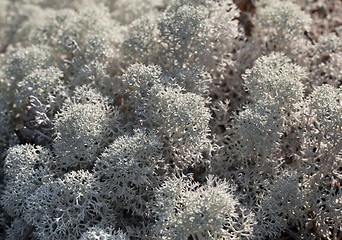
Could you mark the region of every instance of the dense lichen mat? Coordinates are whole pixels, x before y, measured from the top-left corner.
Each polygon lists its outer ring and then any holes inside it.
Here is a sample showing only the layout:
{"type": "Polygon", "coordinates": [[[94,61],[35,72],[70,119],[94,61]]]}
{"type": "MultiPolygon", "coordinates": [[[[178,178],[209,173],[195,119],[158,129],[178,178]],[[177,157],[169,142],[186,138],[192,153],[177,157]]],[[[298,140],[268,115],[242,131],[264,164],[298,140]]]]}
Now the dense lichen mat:
{"type": "Polygon", "coordinates": [[[317,0],[76,0],[0,0],[0,240],[97,240],[187,240],[252,239],[261,240],[308,239],[337,240],[342,238],[342,2],[317,0]]]}

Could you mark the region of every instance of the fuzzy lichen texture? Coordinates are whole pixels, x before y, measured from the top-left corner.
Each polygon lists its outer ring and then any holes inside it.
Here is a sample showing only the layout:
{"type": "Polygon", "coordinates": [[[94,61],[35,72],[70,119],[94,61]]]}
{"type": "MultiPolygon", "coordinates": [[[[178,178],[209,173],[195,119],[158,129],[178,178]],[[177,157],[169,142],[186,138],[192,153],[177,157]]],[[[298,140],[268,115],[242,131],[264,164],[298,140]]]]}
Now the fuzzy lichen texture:
{"type": "Polygon", "coordinates": [[[162,85],[155,85],[148,93],[149,100],[146,104],[146,119],[152,123],[158,134],[162,136],[165,146],[164,150],[165,158],[169,160],[172,166],[176,171],[197,164],[205,164],[206,160],[204,156],[205,151],[210,154],[211,142],[209,138],[210,129],[209,128],[209,121],[211,117],[209,111],[205,106],[205,102],[202,97],[192,93],[185,92],[180,88],[165,87],[162,85]]]}
{"type": "Polygon", "coordinates": [[[342,75],[341,58],[342,60],[342,38],[335,33],[330,33],[330,34],[321,36],[316,43],[308,48],[298,48],[296,57],[294,57],[297,63],[308,69],[308,79],[304,83],[307,88],[306,90],[307,94],[311,93],[315,87],[324,84],[328,84],[337,87],[339,87],[341,83],[342,75]]]}
{"type": "MultiPolygon", "coordinates": [[[[223,161],[227,168],[223,171],[218,169],[222,175],[235,180],[243,194],[244,202],[255,211],[257,224],[254,238],[261,239],[280,236],[281,232],[289,226],[286,219],[293,218],[291,214],[291,207],[289,203],[283,203],[274,186],[281,182],[285,185],[286,181],[290,181],[289,177],[284,177],[284,159],[289,154],[283,146],[287,145],[293,135],[299,145],[299,137],[290,129],[297,129],[300,123],[297,116],[304,104],[304,85],[302,81],[306,76],[304,69],[293,63],[284,54],[275,52],[258,58],[252,68],[247,70],[243,77],[245,87],[252,101],[237,112],[233,117],[231,124],[229,140],[225,155],[227,159],[223,161]]],[[[289,202],[295,202],[296,196],[296,189],[286,188],[289,192],[289,202]]],[[[292,181],[299,185],[299,178],[293,177],[292,181]]]]}
{"type": "Polygon", "coordinates": [[[0,238],[6,235],[6,239],[130,239],[134,240],[169,239],[272,239],[289,237],[307,239],[341,239],[341,197],[342,172],[341,149],[341,29],[337,15],[342,5],[339,1],[307,0],[286,1],[192,0],[73,0],[32,0],[0,1],[0,238]],[[316,24],[310,26],[312,18],[316,24]]]}
{"type": "Polygon", "coordinates": [[[241,160],[242,159],[251,157],[257,159],[258,157],[266,161],[278,150],[280,139],[282,135],[282,129],[283,121],[279,109],[272,103],[268,101],[263,101],[246,107],[235,119],[236,133],[240,136],[239,141],[240,146],[239,148],[241,160]]]}
{"type": "Polygon", "coordinates": [[[49,51],[49,47],[42,45],[38,46],[34,45],[29,47],[21,47],[14,49],[11,53],[6,56],[6,63],[8,66],[6,73],[7,78],[11,79],[12,83],[12,92],[16,87],[18,82],[35,70],[39,68],[47,68],[53,65],[53,59],[49,51]]]}
{"type": "Polygon", "coordinates": [[[210,133],[209,125],[210,115],[209,109],[205,105],[205,99],[194,93],[187,92],[176,84],[169,84],[161,74],[160,68],[152,65],[146,66],[136,64],[130,67],[124,76],[123,84],[129,89],[130,95],[128,102],[134,112],[139,110],[138,116],[141,124],[146,127],[154,130],[162,139],[164,143],[164,156],[170,164],[170,167],[177,171],[181,170],[198,163],[203,164],[206,162],[202,155],[210,148],[209,132],[210,133]]]}
{"type": "Polygon", "coordinates": [[[278,52],[274,52],[268,55],[258,58],[251,69],[247,69],[243,77],[246,89],[254,101],[267,100],[274,102],[281,110],[289,112],[293,111],[297,103],[303,99],[304,95],[304,86],[301,81],[306,77],[305,69],[291,62],[291,60],[282,53],[278,52]]]}
{"type": "Polygon", "coordinates": [[[272,53],[269,55],[260,57],[256,61],[252,69],[247,69],[243,77],[245,81],[244,85],[254,103],[249,105],[239,113],[235,117],[234,121],[236,132],[240,137],[238,139],[239,144],[235,144],[238,148],[242,158],[256,154],[254,160],[260,157],[264,159],[271,159],[273,154],[277,152],[283,134],[288,131],[295,122],[294,118],[295,114],[300,107],[299,103],[303,101],[304,95],[304,86],[301,81],[305,78],[306,74],[303,68],[293,63],[282,53],[272,53]]]}
{"type": "MultiPolygon", "coordinates": [[[[61,112],[56,115],[55,124],[57,132],[57,136],[53,143],[53,147],[58,159],[56,162],[57,167],[65,169],[81,169],[91,167],[95,161],[96,157],[100,154],[106,144],[111,131],[110,125],[112,122],[111,116],[112,111],[103,98],[102,100],[89,98],[82,99],[66,102],[61,112]]],[[[88,97],[93,95],[88,94],[88,97]]]]}
{"type": "Polygon", "coordinates": [[[237,23],[236,18],[239,13],[234,3],[229,0],[216,2],[210,1],[173,1],[165,10],[161,18],[155,22],[145,19],[134,22],[132,26],[127,39],[122,46],[122,51],[125,57],[130,63],[139,62],[146,64],[158,64],[162,66],[164,70],[171,70],[175,68],[187,68],[191,66],[205,66],[207,71],[214,68],[213,62],[219,58],[219,59],[230,50],[230,43],[237,35],[237,23]]]}
{"type": "Polygon", "coordinates": [[[304,209],[306,204],[304,194],[300,189],[301,184],[299,180],[300,175],[295,171],[285,171],[282,175],[276,178],[271,184],[267,183],[265,185],[266,190],[261,193],[262,197],[260,197],[255,205],[255,217],[259,224],[255,228],[255,239],[264,239],[266,235],[270,238],[278,238],[282,232],[290,227],[299,226],[304,224],[302,217],[305,213],[304,209]]]}
{"type": "Polygon", "coordinates": [[[123,28],[119,26],[117,22],[113,20],[107,8],[101,4],[96,5],[89,2],[89,6],[81,8],[78,12],[68,8],[57,11],[45,22],[43,26],[34,29],[30,35],[30,41],[37,45],[48,45],[51,49],[52,56],[59,65],[64,74],[64,79],[67,85],[73,87],[79,86],[85,83],[98,88],[103,92],[107,94],[118,89],[114,87],[115,79],[112,77],[120,72],[119,65],[120,61],[119,59],[120,55],[117,50],[121,40],[122,32],[123,28]]]}
{"type": "Polygon", "coordinates": [[[63,178],[59,178],[42,185],[32,194],[25,200],[26,208],[23,215],[24,220],[35,227],[34,235],[41,239],[78,239],[82,233],[90,227],[97,224],[101,218],[101,214],[105,208],[104,204],[98,199],[97,194],[98,190],[92,174],[84,170],[68,172],[63,178]]]}
{"type": "Polygon", "coordinates": [[[207,180],[207,184],[202,186],[198,183],[193,181],[188,177],[177,178],[173,177],[164,182],[163,185],[156,190],[156,204],[154,208],[154,213],[158,220],[154,228],[156,239],[186,239],[190,238],[203,240],[216,239],[246,239],[253,234],[253,227],[255,223],[253,216],[243,209],[234,195],[233,187],[226,182],[210,176],[207,180]]]}
{"type": "Polygon", "coordinates": [[[62,107],[62,104],[65,99],[67,95],[67,91],[64,85],[62,80],[63,72],[57,68],[52,66],[46,69],[37,69],[33,71],[22,80],[18,83],[18,87],[15,92],[15,96],[17,108],[23,107],[24,104],[26,104],[27,99],[31,94],[37,98],[42,100],[42,104],[48,108],[47,111],[51,115],[62,107]]]}
{"type": "Polygon", "coordinates": [[[273,1],[260,1],[258,11],[256,22],[257,28],[261,38],[267,38],[261,40],[267,43],[267,51],[283,51],[289,53],[295,46],[298,39],[304,38],[304,30],[309,30],[310,25],[312,21],[311,16],[301,10],[300,6],[290,1],[283,1],[277,0],[273,1]],[[263,7],[263,5],[267,5],[263,7]]]}
{"type": "Polygon", "coordinates": [[[46,148],[29,144],[17,145],[8,149],[6,159],[5,158],[4,170],[6,186],[3,194],[1,198],[3,208],[13,217],[21,217],[25,210],[26,204],[25,202],[27,198],[31,194],[44,183],[46,183],[52,180],[54,175],[53,171],[50,170],[48,166],[51,165],[52,153],[46,148]]]}
{"type": "Polygon", "coordinates": [[[91,227],[90,229],[83,233],[79,240],[128,240],[127,235],[120,230],[116,231],[112,228],[110,227],[104,228],[97,226],[93,226],[95,227],[91,227]]]}
{"type": "Polygon", "coordinates": [[[151,18],[155,17],[158,13],[157,8],[159,7],[163,7],[163,4],[164,5],[162,0],[119,0],[114,2],[110,0],[105,0],[106,4],[106,5],[110,5],[110,9],[113,10],[112,15],[116,20],[125,25],[126,25],[132,22],[133,20],[138,19],[143,15],[144,16],[151,18]]]}
{"type": "Polygon", "coordinates": [[[153,190],[160,182],[161,176],[158,176],[159,169],[162,165],[162,157],[161,153],[163,144],[160,138],[152,132],[144,132],[144,130],[136,129],[133,136],[122,136],[117,138],[101,155],[95,162],[94,175],[99,181],[104,193],[104,197],[111,203],[117,206],[117,210],[123,208],[129,210],[134,214],[143,216],[149,214],[149,206],[152,200],[153,190]]]}
{"type": "Polygon", "coordinates": [[[341,231],[341,203],[342,195],[339,189],[342,163],[341,155],[342,149],[341,145],[342,133],[342,124],[341,120],[342,106],[342,93],[341,88],[336,88],[327,84],[316,88],[306,100],[307,108],[303,115],[304,139],[302,148],[303,160],[303,166],[301,170],[303,175],[303,183],[302,190],[305,194],[305,199],[307,202],[307,214],[312,220],[307,222],[306,231],[309,232],[309,228],[313,226],[316,232],[315,235],[330,238],[336,236],[336,231],[341,231]]]}

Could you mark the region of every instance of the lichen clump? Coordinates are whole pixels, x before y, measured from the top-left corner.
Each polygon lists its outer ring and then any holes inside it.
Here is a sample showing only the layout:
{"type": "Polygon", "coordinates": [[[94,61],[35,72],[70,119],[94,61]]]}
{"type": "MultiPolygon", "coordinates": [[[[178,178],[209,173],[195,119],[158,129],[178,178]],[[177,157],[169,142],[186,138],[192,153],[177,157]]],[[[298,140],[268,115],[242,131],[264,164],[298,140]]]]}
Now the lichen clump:
{"type": "Polygon", "coordinates": [[[191,0],[60,0],[0,0],[0,240],[34,239],[43,240],[98,240],[102,239],[133,240],[183,240],[306,239],[342,239],[342,64],[342,3],[338,1],[295,0],[291,1],[191,0]]]}

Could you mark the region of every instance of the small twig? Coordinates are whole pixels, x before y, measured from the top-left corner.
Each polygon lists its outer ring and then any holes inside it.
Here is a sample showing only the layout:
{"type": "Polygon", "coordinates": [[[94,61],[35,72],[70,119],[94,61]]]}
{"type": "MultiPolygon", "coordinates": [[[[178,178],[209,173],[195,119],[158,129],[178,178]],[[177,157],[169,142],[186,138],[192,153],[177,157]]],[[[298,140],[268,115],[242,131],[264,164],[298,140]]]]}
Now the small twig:
{"type": "Polygon", "coordinates": [[[70,64],[68,65],[73,65],[71,61],[66,59],[62,61],[64,62],[62,63],[70,64]]]}
{"type": "Polygon", "coordinates": [[[340,231],[337,237],[337,239],[342,239],[342,231],[340,231]]]}
{"type": "Polygon", "coordinates": [[[7,40],[2,46],[0,49],[0,53],[4,53],[6,52],[8,47],[12,42],[13,39],[16,32],[16,31],[9,33],[10,36],[7,40]]]}
{"type": "Polygon", "coordinates": [[[7,49],[10,44],[10,43],[9,39],[0,49],[0,53],[5,53],[7,49]]]}
{"type": "Polygon", "coordinates": [[[29,226],[29,227],[24,234],[21,239],[22,240],[28,240],[29,238],[29,237],[34,230],[36,228],[33,226],[29,226]]]}
{"type": "Polygon", "coordinates": [[[305,37],[310,41],[312,45],[315,45],[315,43],[312,37],[311,38],[311,34],[306,30],[304,32],[305,37]]]}
{"type": "Polygon", "coordinates": [[[276,240],[289,240],[291,238],[292,240],[292,237],[290,236],[284,236],[286,237],[282,237],[276,240]]]}
{"type": "Polygon", "coordinates": [[[290,236],[296,240],[302,240],[298,235],[291,230],[290,229],[286,229],[285,232],[290,235],[290,236]]]}

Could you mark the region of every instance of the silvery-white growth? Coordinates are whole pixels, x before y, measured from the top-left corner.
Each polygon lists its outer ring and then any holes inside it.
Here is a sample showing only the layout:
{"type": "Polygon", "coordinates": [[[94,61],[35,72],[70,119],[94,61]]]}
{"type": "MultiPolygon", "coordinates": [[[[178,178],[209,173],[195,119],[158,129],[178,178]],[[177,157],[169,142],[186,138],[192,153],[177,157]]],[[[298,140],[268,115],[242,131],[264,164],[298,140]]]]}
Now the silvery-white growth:
{"type": "Polygon", "coordinates": [[[342,57],[342,39],[335,33],[331,33],[321,36],[314,44],[306,48],[299,46],[296,48],[296,52],[293,57],[296,62],[307,69],[308,77],[304,83],[306,87],[306,92],[311,93],[315,87],[324,84],[328,84],[337,87],[340,85],[340,81],[342,78],[342,73],[341,69],[340,64],[342,57]]]}
{"type": "Polygon", "coordinates": [[[137,62],[145,64],[153,63],[154,59],[157,58],[156,47],[158,46],[156,41],[157,35],[156,25],[151,19],[147,18],[139,18],[132,23],[130,29],[127,39],[123,42],[121,51],[125,60],[130,63],[134,63],[137,62]]]}
{"type": "MultiPolygon", "coordinates": [[[[75,90],[84,96],[84,98],[77,99],[78,94],[74,99],[65,103],[61,111],[57,114],[54,122],[57,133],[56,138],[53,143],[53,148],[58,160],[55,164],[62,169],[80,169],[90,167],[94,163],[96,158],[101,152],[106,144],[107,138],[112,134],[110,125],[113,120],[111,119],[113,111],[108,105],[105,99],[99,94],[95,94],[91,92],[88,94],[75,90]]],[[[86,90],[84,87],[80,89],[86,90]]]]}
{"type": "Polygon", "coordinates": [[[26,206],[25,202],[28,196],[32,193],[44,183],[47,183],[53,179],[54,172],[49,169],[52,161],[52,154],[50,150],[41,146],[35,146],[28,144],[23,145],[17,145],[8,149],[4,165],[4,171],[6,186],[1,197],[2,205],[9,214],[14,217],[20,217],[25,210],[26,206]]]}
{"type": "Polygon", "coordinates": [[[23,1],[0,1],[0,188],[1,192],[0,235],[12,239],[130,239],[135,240],[168,239],[273,239],[280,236],[307,239],[341,239],[341,178],[341,50],[339,13],[342,7],[337,1],[317,2],[304,7],[304,1],[279,1],[187,0],[160,1],[62,0],[27,0],[23,1]],[[35,137],[33,133],[44,133],[47,116],[55,124],[47,126],[58,134],[52,143],[35,137]],[[13,130],[22,128],[23,121],[27,130],[20,142],[13,130]],[[29,95],[34,95],[27,117],[24,107],[29,95]],[[176,177],[188,173],[192,173],[195,180],[176,177]]]}
{"type": "Polygon", "coordinates": [[[41,239],[78,239],[83,232],[94,224],[98,223],[102,213],[106,207],[98,197],[98,190],[92,174],[84,170],[68,172],[63,178],[58,178],[45,183],[38,188],[25,199],[25,209],[22,214],[25,221],[35,227],[34,235],[41,239]]]}
{"type": "Polygon", "coordinates": [[[308,100],[309,106],[313,113],[316,117],[321,129],[327,133],[335,135],[342,132],[342,120],[341,116],[342,110],[342,87],[336,88],[330,85],[323,85],[318,87],[313,91],[308,100]]]}
{"type": "Polygon", "coordinates": [[[204,164],[207,160],[203,157],[205,153],[210,154],[211,143],[209,137],[210,130],[209,123],[211,117],[208,108],[206,108],[204,99],[197,94],[186,92],[181,87],[166,87],[160,84],[155,84],[150,90],[146,99],[145,106],[147,124],[148,123],[152,124],[148,127],[153,127],[158,135],[162,136],[164,144],[164,150],[165,158],[170,162],[170,166],[177,171],[196,164],[204,164]]]}
{"type": "Polygon", "coordinates": [[[267,37],[266,41],[268,46],[268,51],[282,51],[289,52],[294,46],[297,40],[304,37],[304,30],[309,30],[310,24],[312,21],[311,17],[306,13],[300,9],[300,6],[290,1],[285,1],[275,0],[273,1],[261,1],[258,3],[260,7],[257,16],[257,22],[258,29],[263,36],[267,37]]]}
{"type": "Polygon", "coordinates": [[[59,69],[52,66],[46,69],[36,69],[19,82],[15,94],[15,98],[19,108],[26,105],[27,98],[32,95],[39,99],[43,105],[47,107],[47,111],[51,114],[62,107],[62,104],[67,95],[67,93],[62,80],[63,72],[59,69]]]}
{"type": "Polygon", "coordinates": [[[336,88],[330,85],[322,85],[313,90],[306,100],[307,108],[303,114],[302,121],[305,128],[304,135],[304,139],[302,147],[303,159],[301,173],[302,171],[302,187],[301,191],[304,193],[305,199],[308,205],[307,209],[310,218],[316,219],[318,228],[321,236],[329,237],[331,229],[341,230],[340,222],[342,218],[340,209],[340,205],[342,194],[339,189],[342,163],[341,156],[342,147],[341,142],[342,128],[341,119],[342,105],[341,106],[342,95],[341,88],[336,88]]]}
{"type": "Polygon", "coordinates": [[[83,233],[79,240],[128,240],[128,239],[125,233],[124,234],[121,230],[115,231],[112,227],[102,228],[98,226],[95,226],[90,228],[87,231],[83,233]]]}
{"type": "Polygon", "coordinates": [[[279,107],[270,101],[260,101],[253,105],[249,105],[235,117],[234,124],[238,138],[239,152],[241,159],[252,157],[257,159],[259,157],[264,160],[271,158],[273,154],[277,151],[283,130],[283,122],[279,107]]]}
{"type": "Polygon", "coordinates": [[[278,52],[274,52],[266,56],[259,57],[255,62],[251,69],[247,69],[243,77],[246,89],[254,101],[261,101],[266,100],[271,101],[284,111],[290,111],[294,110],[296,104],[304,98],[304,86],[301,81],[306,77],[306,73],[304,69],[296,64],[291,62],[289,58],[282,53],[278,52]]]}
{"type": "Polygon", "coordinates": [[[106,93],[119,90],[113,85],[118,82],[110,78],[120,72],[118,58],[121,56],[117,50],[121,41],[122,33],[122,29],[117,22],[112,19],[108,9],[102,3],[95,6],[94,2],[86,1],[89,2],[78,11],[67,8],[55,12],[41,27],[32,29],[30,36],[30,41],[38,45],[45,45],[49,47],[49,51],[54,56],[54,60],[59,63],[59,68],[63,71],[66,86],[76,87],[86,83],[91,85],[106,93]],[[72,42],[77,43],[77,50],[69,47],[72,42]],[[60,64],[61,60],[64,64],[60,64]]]}
{"type": "Polygon", "coordinates": [[[183,87],[186,91],[195,93],[204,96],[208,95],[208,89],[212,80],[210,74],[203,69],[203,67],[199,67],[195,66],[188,69],[182,68],[178,68],[168,71],[168,73],[163,73],[161,66],[151,64],[146,66],[142,64],[133,64],[128,68],[123,77],[123,84],[126,93],[130,92],[130,104],[137,106],[141,105],[142,101],[146,94],[149,89],[155,84],[163,84],[167,86],[178,86],[183,87]]]}
{"type": "Polygon", "coordinates": [[[175,168],[176,171],[183,169],[197,163],[203,163],[203,152],[210,150],[209,129],[209,125],[210,115],[209,110],[205,105],[205,99],[195,93],[187,92],[177,84],[168,82],[166,77],[163,77],[161,70],[158,66],[152,65],[145,66],[140,64],[134,64],[125,72],[123,83],[127,90],[130,94],[128,102],[134,110],[141,108],[139,117],[143,119],[145,127],[152,129],[161,137],[164,144],[164,157],[171,163],[171,168],[175,168]]]}
{"type": "Polygon", "coordinates": [[[160,84],[163,82],[162,77],[162,72],[161,68],[157,65],[150,65],[146,66],[142,64],[133,64],[128,68],[123,76],[122,82],[126,93],[129,93],[129,104],[136,108],[140,106],[142,107],[144,106],[144,102],[147,97],[148,91],[156,84],[160,84]]]}
{"type": "Polygon", "coordinates": [[[257,203],[255,207],[255,217],[259,224],[255,228],[255,234],[258,239],[264,239],[266,235],[271,238],[276,238],[280,236],[280,233],[289,227],[289,225],[296,226],[303,225],[302,216],[305,215],[306,200],[305,202],[304,192],[300,191],[301,183],[299,179],[299,174],[295,171],[290,172],[286,172],[280,177],[276,178],[273,184],[266,187],[266,191],[261,195],[264,195],[257,203]]]}
{"type": "Polygon", "coordinates": [[[104,192],[102,194],[111,204],[116,205],[118,209],[123,208],[131,211],[135,214],[143,216],[150,213],[150,206],[152,199],[152,191],[159,183],[161,178],[158,173],[163,165],[162,156],[161,152],[163,147],[162,139],[154,133],[142,130],[137,128],[132,136],[119,136],[112,144],[107,147],[95,163],[94,174],[104,192]]]}
{"type": "Polygon", "coordinates": [[[252,215],[245,212],[234,195],[233,187],[225,181],[219,180],[212,176],[208,177],[206,185],[201,185],[188,177],[184,176],[180,178],[174,177],[166,180],[155,192],[156,200],[153,212],[158,220],[154,227],[155,239],[186,239],[190,238],[203,240],[216,239],[247,239],[253,235],[253,226],[255,223],[252,215]]]}
{"type": "Polygon", "coordinates": [[[160,32],[160,41],[167,46],[159,52],[159,56],[167,58],[167,55],[172,54],[172,62],[165,62],[166,66],[170,65],[171,68],[178,66],[182,67],[187,64],[190,58],[192,63],[199,62],[201,57],[207,55],[205,45],[207,44],[205,36],[201,35],[205,27],[203,23],[208,14],[207,9],[203,6],[200,5],[196,6],[176,2],[167,8],[162,17],[158,23],[158,29],[160,32]],[[189,54],[187,49],[193,49],[192,54],[189,54]]]}
{"type": "Polygon", "coordinates": [[[164,81],[171,85],[176,84],[182,87],[188,91],[205,97],[208,96],[210,86],[212,82],[212,78],[208,71],[204,71],[204,67],[196,66],[191,66],[187,69],[183,68],[177,68],[168,72],[168,74],[164,76],[165,80],[164,81]]]}
{"type": "Polygon", "coordinates": [[[186,68],[194,65],[204,67],[208,71],[212,70],[215,66],[214,61],[219,59],[231,49],[230,40],[233,40],[237,35],[237,23],[236,18],[239,13],[233,1],[227,0],[216,2],[210,0],[206,1],[177,0],[168,5],[163,14],[157,21],[153,21],[145,19],[135,21],[132,26],[127,39],[122,46],[122,51],[125,57],[130,63],[141,62],[145,64],[159,64],[166,70],[170,70],[176,68],[186,68]]]}
{"type": "Polygon", "coordinates": [[[17,87],[17,83],[35,70],[41,68],[45,68],[50,67],[53,63],[53,58],[49,52],[48,47],[43,45],[38,46],[34,45],[29,47],[20,47],[12,51],[7,58],[7,62],[8,66],[6,73],[8,78],[12,79],[12,91],[17,87]]]}

